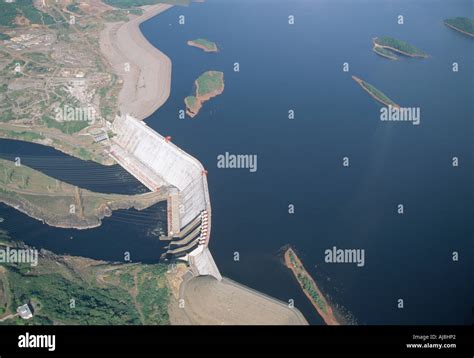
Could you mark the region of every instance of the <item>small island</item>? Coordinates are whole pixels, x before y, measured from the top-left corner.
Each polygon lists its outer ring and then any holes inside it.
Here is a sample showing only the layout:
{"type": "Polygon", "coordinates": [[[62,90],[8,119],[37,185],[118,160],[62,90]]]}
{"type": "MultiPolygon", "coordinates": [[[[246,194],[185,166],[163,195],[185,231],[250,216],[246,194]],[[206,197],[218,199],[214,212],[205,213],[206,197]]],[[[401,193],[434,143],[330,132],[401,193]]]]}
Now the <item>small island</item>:
{"type": "Polygon", "coordinates": [[[199,77],[195,82],[195,95],[186,97],[184,101],[186,105],[186,114],[192,118],[196,116],[199,112],[204,102],[223,93],[224,87],[224,73],[219,71],[207,71],[199,76],[199,77]]]}
{"type": "Polygon", "coordinates": [[[457,18],[446,19],[444,20],[444,24],[449,27],[457,31],[469,36],[474,37],[474,20],[464,17],[455,17],[457,18]]]}
{"type": "Polygon", "coordinates": [[[205,52],[217,52],[219,51],[217,45],[213,42],[206,39],[200,38],[199,39],[191,40],[186,43],[190,46],[195,47],[196,47],[203,50],[205,52]]]}
{"type": "Polygon", "coordinates": [[[292,248],[288,247],[285,251],[284,256],[285,266],[291,270],[305,294],[317,311],[327,325],[338,325],[342,324],[336,318],[330,305],[321,292],[314,280],[306,270],[298,257],[292,248]]]}
{"type": "Polygon", "coordinates": [[[376,37],[372,39],[374,47],[373,50],[378,54],[387,58],[393,59],[394,55],[392,52],[415,58],[427,58],[428,56],[425,52],[406,42],[389,36],[384,36],[380,38],[376,37]]]}
{"type": "Polygon", "coordinates": [[[389,98],[382,92],[372,85],[355,76],[352,76],[352,79],[355,81],[367,92],[375,99],[379,102],[387,106],[391,106],[395,108],[399,108],[401,107],[389,98]]]}

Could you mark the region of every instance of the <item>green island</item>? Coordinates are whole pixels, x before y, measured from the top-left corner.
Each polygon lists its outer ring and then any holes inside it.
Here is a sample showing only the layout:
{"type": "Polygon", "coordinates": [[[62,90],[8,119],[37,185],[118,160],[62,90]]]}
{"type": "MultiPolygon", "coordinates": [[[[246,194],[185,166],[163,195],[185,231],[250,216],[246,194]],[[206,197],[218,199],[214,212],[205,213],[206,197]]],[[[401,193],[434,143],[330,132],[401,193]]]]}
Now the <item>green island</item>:
{"type": "Polygon", "coordinates": [[[203,50],[205,52],[217,52],[219,51],[217,45],[213,42],[206,39],[200,38],[199,39],[191,40],[186,43],[190,46],[195,47],[196,47],[203,50]]]}
{"type": "Polygon", "coordinates": [[[192,118],[196,116],[201,108],[204,102],[223,93],[224,87],[224,73],[219,71],[207,71],[199,76],[195,83],[195,95],[186,97],[184,101],[186,105],[186,114],[192,118]]]}
{"type": "MultiPolygon", "coordinates": [[[[42,249],[38,254],[38,261],[36,266],[29,264],[0,263],[0,325],[123,325],[127,324],[138,325],[164,325],[169,324],[168,306],[170,298],[170,293],[166,266],[161,264],[147,265],[135,263],[116,264],[79,257],[57,255],[42,249]],[[16,311],[17,307],[28,304],[33,313],[33,318],[26,320],[20,318],[16,311]]],[[[0,250],[33,250],[22,243],[9,238],[6,232],[0,230],[0,250]]]]}
{"type": "Polygon", "coordinates": [[[284,258],[285,266],[291,270],[298,282],[302,290],[316,309],[319,314],[327,325],[340,325],[340,323],[335,316],[331,307],[314,280],[306,270],[294,250],[289,246],[284,253],[284,258]]]}
{"type": "Polygon", "coordinates": [[[387,106],[390,106],[398,108],[401,107],[393,101],[382,92],[378,89],[372,85],[355,76],[352,76],[352,79],[355,81],[367,92],[375,99],[379,102],[387,106]]]}
{"type": "MultiPolygon", "coordinates": [[[[388,36],[379,37],[373,38],[374,52],[377,47],[381,48],[411,57],[424,58],[429,57],[426,53],[412,45],[404,41],[388,36]]],[[[376,52],[380,55],[381,53],[376,52]]]]}
{"type": "Polygon", "coordinates": [[[167,194],[166,188],[157,192],[150,192],[142,194],[132,195],[107,194],[94,192],[77,187],[55,179],[24,165],[16,166],[14,162],[0,159],[0,201],[19,210],[32,217],[45,222],[49,225],[58,227],[84,229],[100,226],[102,218],[112,215],[113,210],[134,208],[138,210],[143,210],[159,202],[166,200],[167,194]]]}
{"type": "Polygon", "coordinates": [[[445,25],[457,31],[469,36],[474,37],[474,20],[469,18],[463,17],[457,17],[455,18],[445,19],[444,22],[445,25]]]}

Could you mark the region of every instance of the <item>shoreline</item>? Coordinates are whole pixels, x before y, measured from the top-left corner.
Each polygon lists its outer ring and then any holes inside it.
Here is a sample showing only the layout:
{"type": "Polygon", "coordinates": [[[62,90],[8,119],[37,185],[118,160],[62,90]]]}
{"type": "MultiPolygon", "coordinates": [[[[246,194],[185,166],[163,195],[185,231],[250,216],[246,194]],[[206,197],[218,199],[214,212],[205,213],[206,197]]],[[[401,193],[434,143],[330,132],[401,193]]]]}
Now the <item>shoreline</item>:
{"type": "Polygon", "coordinates": [[[288,247],[285,251],[284,256],[284,262],[286,267],[291,270],[301,289],[314,307],[317,311],[319,315],[324,321],[328,325],[342,325],[337,320],[329,303],[321,292],[313,278],[309,274],[304,267],[302,263],[292,248],[288,247]],[[291,261],[290,254],[292,254],[296,262],[301,268],[299,271],[302,271],[306,278],[311,282],[323,304],[327,312],[323,311],[312,296],[308,292],[304,287],[299,278],[299,273],[293,265],[291,261]]]}
{"type": "Polygon", "coordinates": [[[198,43],[193,40],[186,41],[188,46],[197,48],[202,50],[207,53],[215,53],[220,51],[214,43],[215,47],[214,49],[210,49],[201,44],[198,43]]]}
{"type": "Polygon", "coordinates": [[[394,56],[390,56],[386,54],[380,53],[382,52],[377,51],[377,48],[382,48],[381,46],[377,45],[372,48],[373,52],[380,56],[388,59],[393,61],[397,61],[398,59],[398,58],[394,56]]]}
{"type": "Polygon", "coordinates": [[[376,37],[372,39],[374,47],[378,47],[387,49],[406,56],[413,58],[427,58],[430,56],[426,54],[425,55],[421,55],[411,54],[395,48],[390,46],[385,45],[381,45],[375,42],[379,38],[377,37],[376,37]]]}
{"type": "MultiPolygon", "coordinates": [[[[199,112],[203,106],[203,104],[213,98],[218,96],[222,94],[225,88],[225,84],[222,78],[222,87],[204,95],[198,95],[199,91],[199,84],[198,79],[194,81],[195,87],[195,92],[194,99],[195,97],[195,102],[194,106],[190,106],[187,102],[185,97],[186,113],[189,117],[193,118],[198,115],[199,112]]],[[[212,70],[207,72],[213,72],[212,70]]]]}
{"type": "Polygon", "coordinates": [[[471,37],[474,37],[474,34],[469,33],[458,28],[445,22],[444,20],[443,22],[444,24],[449,27],[456,31],[457,31],[463,34],[467,35],[471,37]]]}
{"type": "Polygon", "coordinates": [[[394,103],[389,103],[384,101],[378,97],[376,96],[364,86],[365,81],[355,76],[352,76],[352,79],[359,84],[361,88],[362,88],[373,98],[380,103],[381,103],[387,106],[391,105],[392,107],[396,108],[400,108],[400,106],[398,104],[394,103]]]}
{"type": "Polygon", "coordinates": [[[141,211],[159,203],[166,201],[166,195],[161,198],[157,198],[155,203],[151,200],[144,197],[153,196],[153,192],[148,193],[138,194],[136,198],[131,197],[128,199],[117,199],[101,206],[98,212],[93,216],[86,217],[73,221],[69,218],[70,222],[66,222],[60,218],[48,217],[42,214],[41,208],[33,206],[28,202],[17,199],[8,198],[4,197],[0,198],[0,203],[20,212],[33,219],[41,222],[44,224],[54,228],[67,229],[86,230],[98,228],[102,226],[103,220],[112,217],[114,212],[118,210],[123,210],[134,209],[138,211],[141,211]],[[141,200],[150,200],[151,206],[138,201],[141,200]]]}
{"type": "Polygon", "coordinates": [[[141,7],[145,12],[140,16],[132,18],[129,22],[107,24],[105,28],[100,35],[100,50],[122,82],[123,86],[119,93],[118,100],[118,106],[121,114],[128,114],[139,120],[144,120],[152,114],[166,102],[170,95],[172,66],[171,59],[148,41],[140,30],[140,24],[161,13],[173,7],[172,5],[162,4],[141,7]],[[126,63],[130,63],[130,69],[126,73],[125,68],[126,63]]]}

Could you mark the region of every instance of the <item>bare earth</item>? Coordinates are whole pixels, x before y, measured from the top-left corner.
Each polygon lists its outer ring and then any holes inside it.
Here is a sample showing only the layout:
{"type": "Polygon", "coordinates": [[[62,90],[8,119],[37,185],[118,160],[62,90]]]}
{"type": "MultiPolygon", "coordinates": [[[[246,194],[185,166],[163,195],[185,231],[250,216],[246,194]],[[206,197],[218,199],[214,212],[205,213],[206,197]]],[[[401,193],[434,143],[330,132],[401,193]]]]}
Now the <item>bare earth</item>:
{"type": "Polygon", "coordinates": [[[173,324],[226,325],[307,325],[307,322],[299,310],[290,307],[284,302],[275,299],[226,278],[219,282],[211,276],[201,276],[185,279],[180,288],[180,296],[183,304],[182,308],[176,305],[170,309],[170,319],[173,324]]]}
{"type": "Polygon", "coordinates": [[[123,81],[123,86],[119,95],[119,108],[122,114],[129,114],[138,119],[143,120],[165,103],[170,93],[172,63],[168,57],[148,42],[139,29],[139,25],[150,18],[171,8],[171,5],[160,4],[151,6],[143,7],[144,11],[143,15],[134,18],[126,23],[118,23],[107,24],[100,37],[100,46],[102,52],[113,68],[123,81]],[[130,68],[127,73],[125,66],[130,63],[130,68]]]}

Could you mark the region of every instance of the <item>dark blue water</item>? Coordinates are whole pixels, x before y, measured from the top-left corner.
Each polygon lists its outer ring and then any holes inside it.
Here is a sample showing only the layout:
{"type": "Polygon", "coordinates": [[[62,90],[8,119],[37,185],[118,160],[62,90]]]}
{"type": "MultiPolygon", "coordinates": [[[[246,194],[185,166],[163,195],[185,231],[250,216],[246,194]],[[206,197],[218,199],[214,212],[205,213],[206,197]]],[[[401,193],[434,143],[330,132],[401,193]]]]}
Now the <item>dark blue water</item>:
{"type": "MultiPolygon", "coordinates": [[[[141,25],[146,37],[173,60],[172,97],[146,122],[200,160],[208,170],[213,214],[211,249],[222,274],[280,299],[293,300],[312,324],[322,324],[289,271],[281,264],[280,247],[291,243],[324,292],[351,313],[362,324],[470,324],[473,303],[473,147],[473,40],[443,26],[442,18],[473,15],[470,1],[222,1],[212,0],[185,8],[175,8],[141,25]],[[205,70],[225,71],[225,92],[207,103],[195,119],[178,120],[178,111],[184,107],[183,98],[192,93],[194,80],[205,70]],[[421,126],[406,123],[381,123],[378,106],[349,76],[356,75],[377,86],[402,106],[421,106],[421,126]],[[409,41],[432,55],[424,61],[404,58],[392,63],[371,52],[371,37],[390,35],[409,41]],[[332,247],[365,249],[366,261],[362,269],[349,264],[325,264],[323,251],[332,247]],[[237,154],[258,154],[258,172],[217,168],[216,156],[226,151],[237,154]],[[204,37],[217,42],[222,50],[217,54],[207,54],[186,45],[187,40],[204,37]],[[405,204],[405,215],[395,215],[396,204],[405,204]],[[451,168],[451,157],[460,157],[460,168],[451,168]],[[450,72],[453,61],[460,62],[460,73],[450,72]],[[286,119],[289,108],[296,110],[296,120],[286,119]],[[350,168],[342,168],[343,156],[350,156],[350,168]],[[180,14],[187,16],[185,26],[176,25],[180,14]],[[350,73],[342,73],[342,62],[350,62],[350,73]],[[286,17],[296,15],[296,25],[288,26],[286,17]],[[405,25],[396,25],[396,15],[405,16],[405,25]],[[451,252],[459,251],[460,262],[451,261],[451,252]],[[399,297],[405,300],[404,310],[395,308],[399,297]],[[240,62],[240,73],[233,73],[233,62],[240,62]],[[288,204],[295,204],[295,215],[288,215],[288,204]],[[234,252],[240,252],[240,262],[233,261],[234,252]]],[[[124,251],[131,251],[133,261],[157,262],[163,246],[151,232],[163,226],[165,206],[159,205],[142,212],[118,211],[99,228],[85,231],[52,228],[0,204],[0,215],[6,219],[1,225],[19,240],[57,252],[121,262],[124,251]]],[[[92,163],[80,161],[44,147],[1,140],[0,155],[8,160],[20,155],[22,162],[54,177],[98,192],[140,193],[145,189],[119,167],[104,168],[92,163]]]]}
{"type": "MultiPolygon", "coordinates": [[[[32,246],[44,248],[59,254],[68,254],[110,261],[124,261],[126,251],[130,254],[131,260],[149,263],[157,263],[164,250],[164,242],[159,241],[158,236],[160,231],[166,231],[166,203],[159,203],[143,211],[138,211],[133,209],[114,211],[110,218],[104,218],[101,227],[87,230],[65,229],[50,227],[15,210],[0,203],[0,217],[4,218],[4,222],[0,224],[0,228],[8,231],[12,238],[23,241],[32,246]]],[[[35,144],[8,140],[0,140],[0,158],[14,161],[16,157],[21,159],[22,164],[41,171],[48,175],[58,179],[83,188],[99,192],[125,194],[135,194],[147,191],[145,187],[119,166],[106,167],[92,162],[83,161],[66,155],[51,148],[35,144]]]]}
{"type": "Polygon", "coordinates": [[[173,65],[171,97],[166,104],[147,120],[148,124],[200,159],[208,171],[213,214],[212,251],[222,274],[286,301],[292,298],[312,323],[321,323],[291,275],[281,264],[278,254],[280,246],[290,243],[300,254],[306,266],[329,296],[352,313],[360,324],[469,324],[474,300],[472,268],[473,236],[472,114],[473,110],[473,44],[471,39],[444,27],[442,19],[454,16],[472,16],[470,1],[286,1],[211,1],[186,8],[175,8],[141,25],[142,31],[151,42],[171,58],[173,65]],[[192,93],[194,80],[205,70],[225,71],[225,94],[209,101],[195,119],[178,120],[178,111],[184,107],[183,98],[192,93]],[[379,122],[379,105],[351,80],[350,75],[356,75],[375,85],[401,105],[421,107],[421,125],[379,122]],[[404,58],[392,63],[371,52],[371,38],[384,35],[399,37],[425,50],[432,56],[424,60],[404,58]],[[349,264],[324,264],[324,250],[333,247],[365,249],[366,263],[362,269],[349,264]],[[254,174],[244,170],[218,169],[216,157],[226,151],[237,154],[258,154],[258,171],[254,174]],[[222,50],[217,54],[207,54],[186,45],[186,40],[203,37],[217,42],[222,50]],[[455,169],[450,165],[452,156],[460,157],[461,166],[455,169]],[[405,204],[405,215],[397,215],[395,206],[400,203],[405,204]],[[350,156],[351,168],[342,168],[343,156],[350,156]],[[453,73],[450,68],[453,61],[460,63],[460,73],[453,73]],[[287,20],[289,14],[296,15],[296,25],[288,26],[287,20]],[[291,121],[286,117],[289,109],[296,110],[296,119],[291,121]],[[455,263],[450,259],[453,251],[460,252],[460,261],[455,263]],[[397,14],[405,15],[405,25],[396,24],[397,14]],[[342,62],[350,62],[350,73],[342,72],[342,62]],[[398,298],[404,298],[405,308],[401,311],[396,305],[398,298]],[[289,203],[295,204],[296,214],[289,215],[287,209],[289,203]],[[186,25],[178,25],[178,15],[186,15],[186,25]],[[240,62],[240,73],[233,72],[233,62],[240,62]],[[233,261],[234,252],[240,252],[240,262],[233,261]]]}

